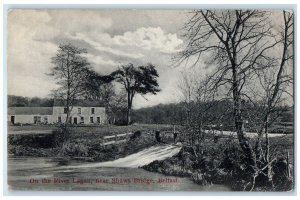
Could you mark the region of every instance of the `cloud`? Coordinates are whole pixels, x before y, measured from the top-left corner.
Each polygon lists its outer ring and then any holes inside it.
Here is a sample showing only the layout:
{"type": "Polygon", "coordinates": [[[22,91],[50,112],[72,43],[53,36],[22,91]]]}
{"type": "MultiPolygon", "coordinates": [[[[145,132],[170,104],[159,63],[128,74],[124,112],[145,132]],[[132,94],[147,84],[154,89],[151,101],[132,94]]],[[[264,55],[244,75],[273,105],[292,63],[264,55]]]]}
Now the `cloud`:
{"type": "Polygon", "coordinates": [[[21,73],[18,73],[8,78],[8,86],[9,86],[8,90],[8,94],[21,95],[19,96],[30,97],[46,97],[50,95],[51,95],[51,90],[58,87],[52,79],[51,81],[51,77],[43,77],[29,76],[25,76],[21,73]]]}
{"type": "MultiPolygon", "coordinates": [[[[105,52],[120,56],[122,56],[132,58],[140,58],[144,56],[143,54],[139,53],[128,53],[125,51],[120,50],[116,48],[112,48],[107,46],[104,46],[101,41],[98,41],[102,39],[100,39],[97,41],[93,40],[87,35],[81,33],[77,33],[73,36],[68,34],[69,38],[76,40],[81,40],[86,42],[90,45],[95,49],[101,52],[105,52]]],[[[102,38],[100,33],[98,38],[102,38]]],[[[103,37],[105,41],[108,38],[104,37],[103,37]]],[[[112,43],[111,45],[113,45],[112,43]]]]}
{"type": "Polygon", "coordinates": [[[167,34],[159,27],[153,28],[155,27],[150,27],[146,28],[142,27],[132,32],[126,32],[122,35],[118,35],[113,37],[113,41],[117,44],[121,46],[126,46],[124,45],[132,46],[136,46],[149,50],[154,49],[159,51],[163,53],[175,53],[179,51],[178,47],[184,42],[176,36],[178,35],[176,34],[167,34]]]}
{"type": "Polygon", "coordinates": [[[107,60],[100,56],[94,55],[89,53],[82,56],[86,57],[91,64],[95,71],[101,74],[108,74],[115,70],[120,63],[118,63],[112,60],[107,60]]]}
{"type": "Polygon", "coordinates": [[[7,49],[7,61],[8,67],[7,71],[8,75],[8,94],[12,93],[17,95],[34,96],[45,95],[45,91],[50,91],[53,87],[55,85],[53,80],[45,74],[50,72],[51,62],[51,58],[55,53],[57,49],[56,45],[48,41],[44,42],[38,41],[33,39],[37,33],[36,34],[35,28],[48,22],[51,18],[47,13],[38,11],[31,11],[25,10],[24,13],[19,10],[9,11],[7,30],[8,34],[7,49]]]}
{"type": "MultiPolygon", "coordinates": [[[[60,39],[79,32],[85,34],[96,35],[100,33],[104,32],[112,26],[112,22],[111,18],[107,17],[100,16],[98,11],[91,11],[87,12],[84,10],[42,10],[41,13],[46,12],[50,16],[46,18],[48,21],[42,24],[38,24],[40,25],[32,28],[36,33],[33,39],[38,40],[47,41],[52,40],[57,38],[60,39]]],[[[34,10],[29,10],[29,12],[34,12],[34,10]]],[[[36,13],[31,15],[36,16],[36,13]]]]}
{"type": "MultiPolygon", "coordinates": [[[[44,96],[50,93],[50,90],[56,87],[55,80],[51,77],[47,76],[53,66],[51,62],[51,57],[55,56],[58,48],[58,44],[64,40],[69,38],[68,36],[80,31],[85,34],[95,35],[96,32],[102,32],[111,26],[112,22],[110,18],[98,16],[95,11],[87,12],[80,10],[41,10],[19,9],[14,9],[9,11],[8,15],[7,30],[8,35],[7,38],[7,57],[8,93],[11,94],[27,96],[44,96]]],[[[91,62],[96,62],[103,66],[110,65],[115,65],[116,63],[108,59],[101,58],[94,55],[88,55],[91,62]]]]}
{"type": "Polygon", "coordinates": [[[86,54],[82,56],[86,57],[89,61],[103,65],[110,65],[114,66],[118,64],[118,63],[115,62],[111,60],[104,60],[102,57],[93,55],[91,54],[86,54]]]}
{"type": "Polygon", "coordinates": [[[135,109],[152,106],[159,104],[165,104],[178,102],[182,100],[180,91],[178,88],[179,82],[179,78],[181,75],[181,71],[179,68],[173,69],[168,69],[168,68],[164,70],[159,70],[159,74],[162,75],[158,78],[159,86],[161,90],[161,91],[155,95],[149,93],[145,95],[141,96],[142,95],[135,95],[134,100],[134,106],[133,104],[134,109],[135,109]]]}
{"type": "MultiPolygon", "coordinates": [[[[70,42],[79,47],[87,49],[88,53],[82,55],[87,58],[93,68],[98,72],[102,74],[109,74],[119,66],[131,62],[136,66],[143,65],[150,62],[156,66],[160,75],[159,82],[163,92],[161,92],[157,95],[145,95],[150,101],[146,101],[142,97],[138,95],[135,100],[136,107],[147,106],[174,100],[172,90],[172,83],[170,86],[170,77],[174,76],[168,66],[169,58],[180,49],[180,45],[184,42],[175,33],[164,26],[170,20],[160,19],[157,21],[165,20],[164,24],[156,22],[154,16],[150,22],[145,21],[148,18],[143,11],[128,15],[127,12],[104,12],[97,10],[44,10],[16,9],[10,11],[8,15],[7,38],[7,48],[8,94],[27,96],[37,96],[44,97],[48,95],[52,89],[57,87],[54,78],[46,75],[53,66],[50,59],[57,53],[58,43],[70,42]],[[138,24],[134,22],[137,16],[145,16],[138,24]],[[123,20],[123,15],[126,15],[127,20],[123,20]]],[[[172,15],[172,20],[176,13],[175,11],[172,15]]],[[[172,26],[173,30],[177,29],[172,26]]]]}

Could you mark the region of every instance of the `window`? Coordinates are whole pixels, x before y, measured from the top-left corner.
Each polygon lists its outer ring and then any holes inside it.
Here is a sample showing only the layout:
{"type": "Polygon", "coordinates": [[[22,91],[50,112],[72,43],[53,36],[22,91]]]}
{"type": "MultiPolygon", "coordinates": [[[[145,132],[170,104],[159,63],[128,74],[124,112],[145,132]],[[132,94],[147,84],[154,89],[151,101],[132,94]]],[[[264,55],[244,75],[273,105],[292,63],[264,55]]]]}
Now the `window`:
{"type": "Polygon", "coordinates": [[[65,106],[64,111],[65,115],[66,114],[68,110],[65,106]]]}
{"type": "Polygon", "coordinates": [[[95,114],[95,108],[91,108],[91,114],[95,114]]]}
{"type": "Polygon", "coordinates": [[[78,114],[81,114],[81,108],[78,108],[78,114]]]}
{"type": "Polygon", "coordinates": [[[58,123],[61,123],[62,121],[61,116],[58,116],[58,123]]]}
{"type": "Polygon", "coordinates": [[[93,117],[90,117],[90,123],[94,123],[94,121],[93,117]]]}
{"type": "Polygon", "coordinates": [[[100,123],[100,117],[97,117],[97,123],[100,123]]]}
{"type": "Polygon", "coordinates": [[[41,122],[41,116],[36,116],[32,117],[34,118],[34,124],[42,123],[41,122]]]}

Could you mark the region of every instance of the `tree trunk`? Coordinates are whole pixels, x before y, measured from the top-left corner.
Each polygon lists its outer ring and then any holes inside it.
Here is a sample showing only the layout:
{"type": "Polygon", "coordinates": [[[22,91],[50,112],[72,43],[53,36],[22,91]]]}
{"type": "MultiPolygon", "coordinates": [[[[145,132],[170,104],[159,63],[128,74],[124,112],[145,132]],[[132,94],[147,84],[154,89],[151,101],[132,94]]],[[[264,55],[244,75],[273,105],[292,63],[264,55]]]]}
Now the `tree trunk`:
{"type": "Polygon", "coordinates": [[[241,110],[241,102],[238,84],[237,74],[235,66],[232,66],[233,80],[233,85],[232,89],[233,93],[234,109],[234,119],[235,127],[240,145],[244,153],[247,158],[248,166],[252,175],[252,179],[256,178],[254,177],[257,171],[256,156],[254,151],[253,150],[251,145],[246,137],[245,138],[244,131],[244,125],[241,110]]]}
{"type": "Polygon", "coordinates": [[[131,121],[131,113],[132,105],[134,94],[132,91],[128,91],[128,101],[127,116],[127,125],[130,125],[131,121]]]}
{"type": "Polygon", "coordinates": [[[70,118],[69,110],[68,112],[67,110],[66,123],[64,124],[69,124],[70,122],[69,118],[70,118]]]}
{"type": "Polygon", "coordinates": [[[69,123],[70,107],[70,100],[71,100],[70,98],[71,94],[70,89],[71,91],[71,87],[70,78],[71,80],[70,69],[69,61],[70,53],[68,49],[67,54],[67,65],[66,63],[67,67],[67,106],[66,104],[67,108],[67,110],[66,123],[64,124],[68,125],[69,123]]]}
{"type": "Polygon", "coordinates": [[[268,165],[267,170],[267,174],[269,183],[272,183],[272,167],[273,166],[269,165],[270,160],[269,145],[270,147],[269,143],[268,128],[268,123],[269,117],[268,117],[266,122],[265,131],[266,146],[266,150],[265,155],[266,162],[268,165]]]}
{"type": "Polygon", "coordinates": [[[131,110],[130,112],[131,108],[131,103],[130,99],[131,101],[130,92],[131,91],[127,90],[127,106],[126,121],[127,125],[131,124],[130,123],[130,116],[131,112],[130,114],[131,110]]]}
{"type": "Polygon", "coordinates": [[[67,114],[65,123],[66,125],[69,124],[70,109],[69,106],[70,108],[69,95],[69,91],[68,93],[67,96],[68,94],[67,99],[67,105],[66,106],[67,110],[67,114]]]}
{"type": "Polygon", "coordinates": [[[131,119],[131,108],[128,108],[127,111],[127,125],[130,125],[131,119]]]}

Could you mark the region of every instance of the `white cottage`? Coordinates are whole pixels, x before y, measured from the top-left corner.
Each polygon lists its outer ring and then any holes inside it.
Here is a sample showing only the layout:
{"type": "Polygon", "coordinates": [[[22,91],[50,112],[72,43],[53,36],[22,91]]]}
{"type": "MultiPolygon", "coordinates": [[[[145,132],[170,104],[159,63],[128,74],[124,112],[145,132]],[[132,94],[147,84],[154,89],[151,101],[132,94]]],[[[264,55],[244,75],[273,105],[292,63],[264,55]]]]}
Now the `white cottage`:
{"type": "MultiPolygon", "coordinates": [[[[53,107],[8,107],[8,121],[13,124],[17,123],[24,124],[38,124],[45,123],[43,124],[63,123],[66,121],[67,113],[67,109],[62,101],[54,101],[53,107]]],[[[105,107],[100,104],[101,103],[82,100],[78,100],[74,105],[71,111],[69,120],[70,120],[72,124],[101,124],[105,123],[106,119],[105,107]]]]}
{"type": "Polygon", "coordinates": [[[51,121],[53,116],[53,107],[9,107],[8,110],[8,121],[12,123],[13,124],[17,123],[24,124],[32,124],[47,123],[51,121]]]}

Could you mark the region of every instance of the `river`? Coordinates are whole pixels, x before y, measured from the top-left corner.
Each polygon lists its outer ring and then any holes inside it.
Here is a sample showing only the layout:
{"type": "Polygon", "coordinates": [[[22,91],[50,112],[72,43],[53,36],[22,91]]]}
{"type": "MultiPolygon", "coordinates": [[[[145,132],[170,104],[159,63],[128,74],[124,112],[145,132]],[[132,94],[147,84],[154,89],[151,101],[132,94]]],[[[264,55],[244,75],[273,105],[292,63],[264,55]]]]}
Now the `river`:
{"type": "Polygon", "coordinates": [[[108,162],[91,163],[87,163],[80,161],[68,160],[64,160],[60,158],[38,158],[36,157],[8,158],[8,181],[9,189],[14,190],[72,191],[86,191],[90,190],[105,191],[229,191],[228,187],[221,185],[217,185],[203,186],[195,184],[191,179],[179,177],[167,176],[157,173],[149,172],[138,167],[156,160],[162,160],[175,154],[181,149],[178,146],[165,145],[161,146],[155,146],[139,152],[117,160],[108,162]]]}

